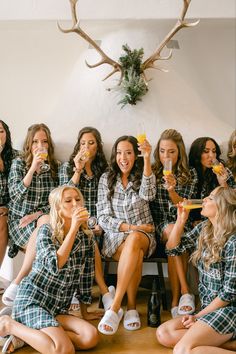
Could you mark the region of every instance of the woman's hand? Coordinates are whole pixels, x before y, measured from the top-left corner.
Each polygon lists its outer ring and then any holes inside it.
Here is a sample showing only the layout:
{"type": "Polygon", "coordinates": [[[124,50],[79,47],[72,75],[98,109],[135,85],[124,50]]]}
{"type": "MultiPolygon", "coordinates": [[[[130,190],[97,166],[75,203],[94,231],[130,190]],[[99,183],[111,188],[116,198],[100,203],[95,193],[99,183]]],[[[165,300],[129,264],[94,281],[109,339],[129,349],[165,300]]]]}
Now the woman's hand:
{"type": "Polygon", "coordinates": [[[0,217],[3,216],[7,216],[8,214],[8,208],[4,206],[0,207],[0,217]]]}
{"type": "Polygon", "coordinates": [[[41,157],[42,155],[40,154],[40,150],[41,149],[37,148],[33,151],[33,158],[30,169],[32,172],[38,171],[37,172],[41,169],[40,168],[44,161],[42,157],[41,157]]]}
{"type": "Polygon", "coordinates": [[[152,224],[143,224],[139,225],[131,225],[130,227],[130,231],[136,231],[136,230],[138,231],[139,230],[149,233],[155,232],[155,226],[152,224]]]}
{"type": "Polygon", "coordinates": [[[219,172],[217,173],[214,172],[214,169],[213,171],[216,175],[219,185],[220,185],[224,187],[228,186],[227,185],[227,180],[229,176],[227,170],[221,162],[220,164],[221,168],[219,172]]]}
{"type": "Polygon", "coordinates": [[[192,315],[186,315],[182,317],[182,323],[183,327],[187,329],[189,328],[196,323],[197,319],[196,316],[192,315]]]}
{"type": "Polygon", "coordinates": [[[75,229],[76,233],[80,227],[83,223],[87,223],[89,216],[87,209],[83,207],[79,207],[75,209],[72,216],[71,225],[71,229],[75,229]]]}
{"type": "Polygon", "coordinates": [[[163,177],[164,181],[165,179],[165,187],[166,185],[165,189],[168,191],[173,191],[175,188],[177,183],[176,180],[175,176],[171,173],[171,174],[164,176],[163,177]]]}
{"type": "Polygon", "coordinates": [[[25,227],[33,221],[37,219],[41,214],[42,216],[42,212],[40,211],[32,214],[30,214],[26,215],[20,219],[19,226],[19,228],[23,228],[25,227]]]}
{"type": "Polygon", "coordinates": [[[186,208],[183,207],[183,203],[188,203],[187,199],[184,199],[183,202],[180,202],[176,205],[177,209],[177,220],[180,221],[181,221],[181,223],[185,224],[188,218],[190,210],[186,208]]]}
{"type": "Polygon", "coordinates": [[[103,230],[99,225],[95,225],[95,226],[92,230],[93,234],[96,236],[101,236],[103,232],[103,230]]]}
{"type": "Polygon", "coordinates": [[[143,143],[138,143],[138,149],[141,153],[144,158],[148,158],[150,157],[152,148],[149,142],[145,139],[143,143]]]}
{"type": "Polygon", "coordinates": [[[82,171],[86,163],[89,159],[90,155],[89,151],[84,147],[84,148],[82,147],[78,152],[73,161],[75,161],[74,162],[76,169],[82,171]]]}

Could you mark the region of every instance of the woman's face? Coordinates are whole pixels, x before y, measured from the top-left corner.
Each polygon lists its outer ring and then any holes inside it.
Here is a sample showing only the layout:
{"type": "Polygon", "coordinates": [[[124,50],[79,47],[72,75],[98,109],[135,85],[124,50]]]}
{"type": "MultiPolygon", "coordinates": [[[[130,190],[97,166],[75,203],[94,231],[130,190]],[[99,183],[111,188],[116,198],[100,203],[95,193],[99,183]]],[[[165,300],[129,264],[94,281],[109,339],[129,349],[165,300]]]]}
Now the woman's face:
{"type": "Polygon", "coordinates": [[[178,148],[176,144],[173,140],[167,139],[169,140],[162,140],[160,141],[159,150],[159,157],[162,164],[163,166],[166,159],[171,159],[172,161],[172,166],[174,167],[176,164],[178,160],[178,148]]]}
{"type": "Polygon", "coordinates": [[[116,161],[119,168],[122,174],[128,176],[130,173],[134,165],[136,158],[134,151],[133,146],[129,141],[120,141],[117,146],[116,157],[116,161]]]}
{"type": "Polygon", "coordinates": [[[98,145],[95,136],[91,133],[84,133],[81,138],[80,141],[80,149],[85,149],[83,150],[89,151],[89,157],[92,161],[94,159],[97,153],[98,145]]]}
{"type": "Polygon", "coordinates": [[[215,217],[217,212],[217,207],[214,196],[215,196],[215,191],[213,190],[208,197],[204,198],[203,201],[203,205],[201,213],[202,215],[211,219],[215,217]]]}
{"type": "Polygon", "coordinates": [[[63,193],[62,197],[61,210],[60,208],[61,216],[64,218],[72,218],[73,213],[76,208],[84,206],[83,205],[83,201],[77,191],[73,189],[66,189],[63,193]]]}
{"type": "Polygon", "coordinates": [[[212,163],[216,158],[216,147],[213,141],[212,140],[208,140],[206,143],[206,144],[201,156],[201,163],[204,170],[207,168],[211,168],[212,167],[212,163]]]}
{"type": "Polygon", "coordinates": [[[0,125],[0,145],[4,146],[6,142],[6,132],[1,122],[0,125]]]}
{"type": "Polygon", "coordinates": [[[44,130],[40,130],[36,132],[33,138],[33,140],[31,150],[32,154],[34,154],[38,149],[45,148],[48,150],[49,145],[48,143],[48,139],[45,131],[44,130]]]}

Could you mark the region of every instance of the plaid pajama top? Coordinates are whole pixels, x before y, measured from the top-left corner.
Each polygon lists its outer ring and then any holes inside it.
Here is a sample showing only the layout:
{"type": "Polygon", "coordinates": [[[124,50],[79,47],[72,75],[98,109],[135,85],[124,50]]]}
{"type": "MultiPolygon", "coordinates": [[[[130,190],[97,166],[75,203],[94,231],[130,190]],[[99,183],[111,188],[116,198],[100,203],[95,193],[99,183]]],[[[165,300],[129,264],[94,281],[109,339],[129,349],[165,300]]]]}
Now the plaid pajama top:
{"type": "Polygon", "coordinates": [[[13,318],[29,327],[38,329],[53,326],[59,325],[54,316],[61,314],[67,314],[69,309],[74,292],[79,288],[79,300],[83,303],[90,304],[92,300],[91,296],[91,292],[94,276],[94,240],[82,231],[78,231],[74,244],[69,257],[65,265],[60,270],[58,267],[57,255],[56,253],[60,246],[59,242],[54,243],[52,240],[52,233],[50,225],[44,224],[39,229],[37,239],[37,246],[36,257],[31,272],[23,280],[19,286],[13,309],[13,318]]]}
{"type": "MultiPolygon", "coordinates": [[[[150,203],[150,207],[155,225],[158,238],[161,238],[162,233],[166,226],[171,223],[175,223],[177,215],[177,209],[172,203],[168,191],[164,188],[163,183],[157,183],[157,191],[156,195],[155,200],[150,203]]],[[[190,199],[196,197],[197,189],[197,181],[198,183],[197,173],[194,168],[189,168],[190,176],[190,182],[184,185],[176,184],[175,190],[178,195],[183,198],[190,199]]],[[[190,223],[187,223],[185,228],[190,230],[190,223]]]]}
{"type": "Polygon", "coordinates": [[[36,226],[36,219],[23,228],[19,228],[19,223],[21,218],[26,215],[34,213],[41,210],[43,214],[49,214],[49,203],[48,199],[50,191],[58,185],[57,181],[51,177],[50,171],[40,174],[34,173],[30,186],[26,187],[23,183],[23,179],[27,172],[25,161],[20,158],[16,158],[12,163],[9,175],[8,184],[10,198],[9,207],[9,216],[8,220],[9,226],[9,235],[11,243],[15,244],[21,247],[25,246],[28,242],[29,238],[36,226]]]}
{"type": "MultiPolygon", "coordinates": [[[[199,274],[199,293],[202,309],[207,306],[218,296],[222,301],[229,302],[228,305],[203,316],[199,318],[209,325],[217,332],[221,334],[233,334],[233,338],[236,338],[236,233],[229,238],[221,252],[221,260],[216,263],[210,265],[209,269],[206,269],[201,259],[198,262],[197,266],[199,274]]],[[[179,255],[187,251],[193,252],[197,247],[198,237],[205,223],[205,221],[196,226],[193,230],[183,235],[181,239],[181,243],[175,248],[167,250],[167,254],[172,256],[179,255]]]]}
{"type": "Polygon", "coordinates": [[[98,186],[99,179],[95,176],[90,177],[83,171],[81,174],[80,178],[79,183],[75,185],[71,179],[72,178],[71,169],[69,162],[65,162],[60,166],[59,173],[59,184],[62,185],[66,184],[74,186],[78,188],[81,192],[84,198],[84,202],[85,206],[89,212],[90,216],[95,216],[95,218],[97,214],[96,207],[97,200],[98,186]]]}
{"type": "MultiPolygon", "coordinates": [[[[7,205],[9,201],[8,182],[8,179],[5,171],[0,171],[0,206],[7,206],[7,205]]],[[[14,158],[15,157],[16,157],[18,153],[18,151],[13,149],[14,158]]]]}
{"type": "MultiPolygon", "coordinates": [[[[156,190],[156,183],[154,174],[148,177],[143,176],[142,179],[139,191],[134,191],[132,187],[133,183],[129,182],[126,188],[123,187],[120,175],[117,177],[117,181],[114,188],[114,194],[110,201],[108,198],[108,188],[107,179],[108,173],[104,173],[100,179],[98,189],[98,199],[97,208],[98,222],[104,231],[105,232],[104,237],[102,253],[106,256],[111,257],[129,234],[126,232],[119,232],[120,224],[125,223],[137,225],[146,224],[153,224],[153,220],[151,214],[149,206],[149,201],[155,198],[156,190]]],[[[146,233],[150,240],[148,256],[149,256],[154,252],[156,245],[156,241],[153,233],[146,233]]]]}

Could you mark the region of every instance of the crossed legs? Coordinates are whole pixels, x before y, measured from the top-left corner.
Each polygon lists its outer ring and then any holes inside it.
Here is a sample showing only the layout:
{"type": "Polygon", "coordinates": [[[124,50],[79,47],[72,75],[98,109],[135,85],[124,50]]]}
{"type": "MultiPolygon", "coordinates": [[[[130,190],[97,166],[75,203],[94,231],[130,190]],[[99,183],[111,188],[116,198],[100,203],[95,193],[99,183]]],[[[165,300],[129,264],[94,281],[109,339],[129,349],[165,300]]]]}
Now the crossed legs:
{"type": "Polygon", "coordinates": [[[182,324],[182,318],[175,318],[164,323],[158,328],[156,333],[157,339],[164,346],[173,348],[173,354],[222,354],[235,353],[236,347],[236,342],[229,342],[233,334],[229,334],[223,335],[218,333],[212,328],[205,323],[199,320],[195,323],[189,329],[185,329],[182,324]],[[226,349],[222,349],[227,347],[232,349],[233,351],[226,349]]]}

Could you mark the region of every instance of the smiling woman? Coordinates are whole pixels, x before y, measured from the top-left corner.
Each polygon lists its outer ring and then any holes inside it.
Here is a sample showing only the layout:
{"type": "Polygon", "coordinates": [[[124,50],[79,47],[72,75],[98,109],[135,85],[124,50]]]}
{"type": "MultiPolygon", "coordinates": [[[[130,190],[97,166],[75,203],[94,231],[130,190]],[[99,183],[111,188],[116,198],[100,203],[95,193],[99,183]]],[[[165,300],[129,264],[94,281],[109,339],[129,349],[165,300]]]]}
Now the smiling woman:
{"type": "Polygon", "coordinates": [[[102,252],[105,256],[112,257],[118,261],[117,280],[117,287],[115,296],[110,308],[105,314],[98,327],[99,331],[107,335],[112,335],[117,331],[120,321],[123,315],[123,310],[120,308],[123,297],[127,292],[127,310],[124,316],[124,327],[128,330],[135,330],[139,329],[141,325],[139,315],[136,309],[136,293],[141,279],[143,258],[148,257],[154,252],[156,245],[154,234],[154,227],[149,206],[149,201],[155,197],[156,189],[155,177],[152,172],[150,160],[151,146],[147,140],[138,145],[137,139],[132,136],[121,136],[115,143],[112,150],[111,158],[108,172],[104,173],[99,181],[97,211],[99,225],[104,229],[104,242],[102,252]],[[138,157],[140,149],[142,152],[142,157],[138,157]]]}

